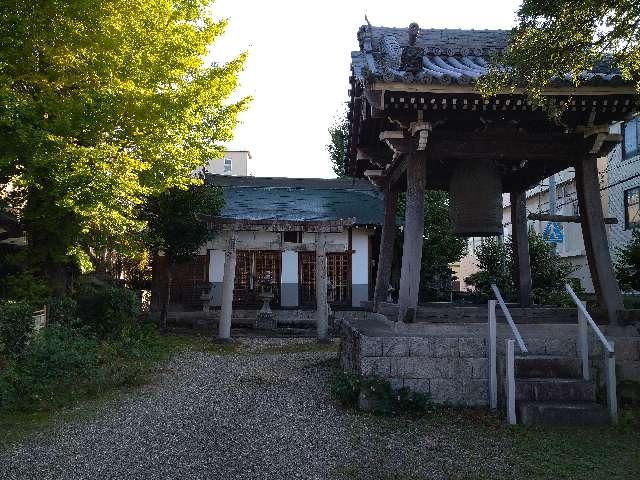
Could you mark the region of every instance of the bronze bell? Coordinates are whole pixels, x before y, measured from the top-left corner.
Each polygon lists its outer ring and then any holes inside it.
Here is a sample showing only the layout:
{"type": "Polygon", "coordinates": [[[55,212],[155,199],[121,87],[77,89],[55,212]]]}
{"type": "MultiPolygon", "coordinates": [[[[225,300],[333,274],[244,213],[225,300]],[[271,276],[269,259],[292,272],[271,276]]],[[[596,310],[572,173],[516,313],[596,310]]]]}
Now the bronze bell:
{"type": "Polygon", "coordinates": [[[458,235],[467,237],[496,236],[503,234],[502,219],[503,210],[502,205],[502,181],[493,163],[489,161],[465,161],[457,164],[451,178],[449,189],[450,196],[449,211],[453,232],[458,235]]]}

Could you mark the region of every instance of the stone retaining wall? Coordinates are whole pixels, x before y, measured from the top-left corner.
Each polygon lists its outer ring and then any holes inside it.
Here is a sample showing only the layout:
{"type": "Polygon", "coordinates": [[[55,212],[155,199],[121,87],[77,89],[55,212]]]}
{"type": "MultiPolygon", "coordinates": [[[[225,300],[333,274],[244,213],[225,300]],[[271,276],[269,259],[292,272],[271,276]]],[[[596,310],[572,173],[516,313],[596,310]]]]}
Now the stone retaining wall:
{"type": "MultiPolygon", "coordinates": [[[[470,406],[486,406],[488,402],[488,370],[487,345],[484,333],[464,334],[449,332],[445,326],[438,335],[419,333],[420,327],[415,324],[400,333],[393,333],[393,323],[388,321],[384,315],[368,313],[366,320],[357,320],[344,325],[339,355],[342,368],[364,375],[380,376],[388,379],[394,388],[406,387],[418,392],[429,393],[436,402],[470,406]],[[372,323],[379,323],[373,330],[366,326],[372,323]]],[[[536,326],[530,325],[524,338],[531,355],[552,355],[577,357],[576,341],[572,335],[566,337],[567,332],[552,325],[536,326]]],[[[619,381],[625,380],[640,381],[640,337],[636,336],[615,337],[617,372],[619,381]]],[[[590,335],[590,361],[593,379],[601,383],[604,379],[601,373],[603,362],[601,345],[594,336],[590,335]]],[[[499,397],[503,396],[505,336],[497,338],[499,397]]]]}
{"type": "Polygon", "coordinates": [[[364,335],[353,328],[346,327],[341,344],[340,359],[342,367],[360,374],[380,376],[388,379],[394,388],[406,387],[417,392],[430,393],[435,402],[472,406],[486,406],[488,398],[488,374],[487,347],[484,339],[467,337],[447,337],[389,336],[373,337],[364,335]]]}

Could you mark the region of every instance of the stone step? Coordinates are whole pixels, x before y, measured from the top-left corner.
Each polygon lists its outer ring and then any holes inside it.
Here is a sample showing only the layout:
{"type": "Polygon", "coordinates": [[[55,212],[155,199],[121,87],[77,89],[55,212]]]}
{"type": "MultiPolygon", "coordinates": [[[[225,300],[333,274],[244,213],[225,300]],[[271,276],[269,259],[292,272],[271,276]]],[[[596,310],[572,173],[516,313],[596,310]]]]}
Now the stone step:
{"type": "Polygon", "coordinates": [[[539,378],[537,379],[516,379],[516,402],[523,401],[548,402],[591,402],[595,401],[595,384],[584,380],[568,379],[559,379],[539,378]]]}
{"type": "Polygon", "coordinates": [[[546,355],[529,355],[525,356],[515,356],[515,376],[518,378],[565,378],[580,379],[582,374],[580,359],[574,357],[546,355]]]}
{"type": "Polygon", "coordinates": [[[605,407],[594,402],[572,403],[546,402],[520,402],[517,406],[519,419],[519,423],[529,426],[535,425],[544,426],[574,427],[583,426],[604,426],[609,425],[610,421],[608,412],[605,407]]]}

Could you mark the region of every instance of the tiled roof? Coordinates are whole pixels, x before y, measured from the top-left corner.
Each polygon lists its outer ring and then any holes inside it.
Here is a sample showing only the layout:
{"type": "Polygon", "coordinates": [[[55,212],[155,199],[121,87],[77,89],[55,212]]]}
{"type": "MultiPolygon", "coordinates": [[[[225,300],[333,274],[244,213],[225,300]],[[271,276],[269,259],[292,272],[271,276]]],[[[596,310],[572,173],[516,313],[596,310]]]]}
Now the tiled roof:
{"type": "MultiPolygon", "coordinates": [[[[380,80],[387,82],[470,85],[487,72],[489,58],[493,55],[503,53],[507,47],[510,31],[504,30],[420,29],[415,45],[425,50],[422,59],[422,70],[415,72],[410,72],[401,68],[401,56],[403,48],[409,45],[409,29],[378,27],[363,25],[358,32],[360,51],[352,52],[352,74],[361,81],[380,80]]],[[[591,71],[582,73],[581,78],[584,82],[594,85],[620,85],[625,83],[619,71],[606,62],[602,62],[591,71]]],[[[572,85],[574,81],[570,75],[554,77],[552,81],[555,86],[572,85]]]]}
{"type": "Polygon", "coordinates": [[[367,181],[360,179],[306,179],[255,177],[239,177],[215,175],[207,175],[207,183],[224,187],[225,205],[219,217],[241,220],[310,222],[344,220],[352,219],[356,225],[376,225],[382,223],[384,212],[382,193],[367,181]]]}

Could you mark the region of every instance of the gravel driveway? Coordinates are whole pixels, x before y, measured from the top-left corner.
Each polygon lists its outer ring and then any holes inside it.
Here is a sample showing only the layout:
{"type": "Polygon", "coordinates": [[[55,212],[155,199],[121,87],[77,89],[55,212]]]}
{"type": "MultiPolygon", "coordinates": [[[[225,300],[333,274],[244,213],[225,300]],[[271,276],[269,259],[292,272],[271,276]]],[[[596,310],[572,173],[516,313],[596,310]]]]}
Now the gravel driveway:
{"type": "Polygon", "coordinates": [[[333,352],[268,353],[264,350],[274,345],[301,340],[253,339],[244,341],[248,350],[237,354],[218,355],[202,352],[186,352],[172,360],[159,381],[124,398],[106,404],[94,418],[58,425],[47,431],[36,434],[0,453],[0,478],[5,479],[346,479],[477,478],[475,474],[503,476],[509,471],[505,442],[494,438],[483,438],[459,425],[423,425],[407,419],[390,419],[344,411],[329,399],[325,382],[331,368],[326,361],[336,356],[333,352]]]}

